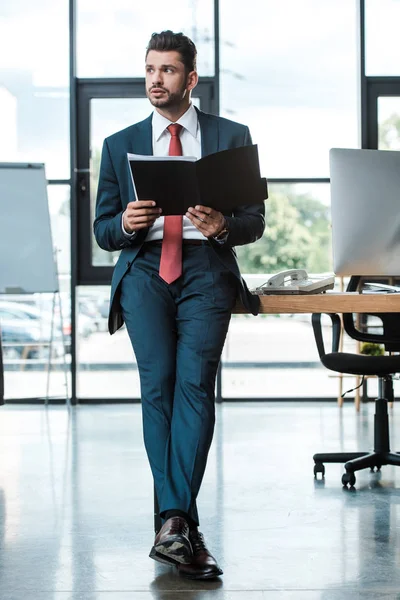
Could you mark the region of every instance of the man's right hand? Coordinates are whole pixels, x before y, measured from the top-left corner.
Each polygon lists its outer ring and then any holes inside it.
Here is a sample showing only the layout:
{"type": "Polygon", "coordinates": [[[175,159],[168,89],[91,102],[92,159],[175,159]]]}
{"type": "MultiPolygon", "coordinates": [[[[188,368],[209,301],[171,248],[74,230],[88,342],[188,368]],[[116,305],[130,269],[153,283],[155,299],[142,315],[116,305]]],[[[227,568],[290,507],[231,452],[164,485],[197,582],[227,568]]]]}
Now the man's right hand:
{"type": "Polygon", "coordinates": [[[162,209],[156,207],[155,201],[147,200],[145,201],[135,201],[128,203],[127,207],[123,214],[123,224],[124,228],[127,233],[132,233],[142,229],[147,228],[153,225],[155,221],[160,215],[162,209]]]}

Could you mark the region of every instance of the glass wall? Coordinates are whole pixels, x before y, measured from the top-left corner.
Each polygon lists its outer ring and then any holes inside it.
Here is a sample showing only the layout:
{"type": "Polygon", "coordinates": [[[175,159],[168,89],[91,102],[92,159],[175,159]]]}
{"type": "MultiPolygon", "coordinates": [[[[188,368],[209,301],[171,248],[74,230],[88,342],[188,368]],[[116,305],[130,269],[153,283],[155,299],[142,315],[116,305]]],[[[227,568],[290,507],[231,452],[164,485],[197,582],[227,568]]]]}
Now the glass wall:
{"type": "Polygon", "coordinates": [[[43,0],[33,3],[26,0],[2,3],[0,9],[0,162],[43,162],[46,166],[46,174],[49,179],[70,179],[69,144],[69,43],[68,0],[43,0]]]}
{"type": "MultiPolygon", "coordinates": [[[[334,147],[359,147],[358,100],[357,1],[331,0],[322,3],[317,0],[296,1],[252,0],[244,4],[237,1],[221,0],[221,77],[220,81],[221,115],[249,125],[254,142],[258,144],[262,174],[275,182],[269,185],[269,197],[266,203],[266,229],[263,238],[254,244],[237,248],[242,273],[254,275],[247,280],[254,284],[281,270],[292,268],[303,268],[314,274],[332,272],[332,251],[329,184],[312,183],[312,179],[329,178],[329,148],[334,147]],[[299,183],[300,179],[311,179],[311,183],[299,183]],[[255,274],[264,276],[255,280],[255,274]]],[[[274,315],[255,318],[248,316],[233,316],[223,357],[222,395],[227,398],[336,397],[338,387],[336,379],[330,377],[320,363],[310,323],[310,315],[274,315]]]]}
{"type": "Polygon", "coordinates": [[[400,2],[397,0],[365,0],[365,19],[366,51],[365,55],[367,76],[400,76],[400,48],[398,40],[398,33],[400,18],[400,2]]]}
{"type": "Polygon", "coordinates": [[[112,336],[108,333],[108,315],[110,288],[106,286],[82,286],[78,288],[77,301],[78,344],[77,353],[78,370],[77,375],[77,392],[79,398],[124,399],[140,399],[139,379],[136,362],[128,334],[125,325],[112,336]]]}
{"type": "MultiPolygon", "coordinates": [[[[266,233],[256,244],[238,248],[239,266],[251,285],[285,268],[305,268],[311,273],[324,273],[332,270],[330,221],[329,152],[330,147],[360,147],[359,108],[358,0],[248,0],[219,0],[220,16],[219,46],[220,56],[219,90],[221,115],[249,125],[254,142],[258,144],[262,174],[270,181],[266,212],[266,233]]],[[[55,308],[58,335],[51,359],[50,395],[65,396],[65,371],[69,374],[71,334],[70,286],[71,264],[70,239],[70,149],[69,0],[40,0],[34,4],[21,0],[0,7],[0,162],[27,161],[44,162],[49,181],[49,203],[60,278],[61,311],[55,308]],[[67,349],[66,362],[59,348],[64,341],[67,349]]],[[[178,0],[173,9],[158,0],[150,7],[122,0],[115,2],[76,0],[77,45],[76,58],[77,78],[143,78],[145,48],[152,32],[170,28],[188,34],[198,47],[198,69],[201,77],[215,77],[214,0],[178,0]]],[[[245,316],[234,315],[223,354],[222,393],[225,398],[336,397],[337,381],[320,366],[308,315],[245,316]]],[[[107,331],[109,286],[80,286],[76,292],[77,330],[77,398],[97,399],[138,398],[140,393],[136,361],[125,329],[110,337],[107,331]]],[[[366,28],[366,75],[399,75],[397,25],[400,5],[399,0],[365,0],[366,28]]],[[[39,324],[24,341],[5,344],[7,398],[44,395],[47,388],[48,340],[41,328],[41,344],[36,344],[39,324]]],[[[90,157],[92,218],[102,141],[104,137],[146,116],[151,109],[146,98],[125,98],[91,99],[90,120],[90,157]]],[[[399,149],[398,97],[378,99],[380,149],[399,149]]],[[[52,298],[14,297],[2,310],[39,311],[46,324],[53,310],[52,298]]],[[[92,246],[93,265],[100,269],[113,264],[117,256],[92,246]]],[[[78,262],[80,249],[75,249],[78,262]]]]}
{"type": "MultiPolygon", "coordinates": [[[[25,0],[0,4],[0,162],[44,162],[47,179],[70,182],[70,159],[69,110],[70,98],[69,75],[69,0],[41,0],[33,4],[25,0]]],[[[60,295],[55,298],[48,294],[1,296],[0,301],[0,319],[4,347],[5,399],[48,396],[65,399],[71,387],[70,374],[71,331],[70,314],[70,283],[71,263],[70,240],[70,185],[48,185],[48,196],[52,231],[59,273],[60,295]]]]}
{"type": "Polygon", "coordinates": [[[250,0],[244,3],[239,0],[221,0],[221,115],[247,124],[259,148],[262,171],[267,178],[312,178],[329,176],[329,148],[334,147],[357,147],[359,143],[358,120],[358,104],[357,13],[355,0],[302,0],[250,0]]]}
{"type": "Polygon", "coordinates": [[[201,77],[214,75],[214,11],[213,0],[175,0],[172,11],[171,5],[161,0],[153,0],[150,6],[125,0],[115,0],[111,3],[106,0],[77,0],[77,8],[78,36],[77,41],[78,77],[102,77],[143,77],[146,46],[152,33],[168,29],[175,31],[181,31],[193,39],[199,51],[198,71],[201,77]]]}

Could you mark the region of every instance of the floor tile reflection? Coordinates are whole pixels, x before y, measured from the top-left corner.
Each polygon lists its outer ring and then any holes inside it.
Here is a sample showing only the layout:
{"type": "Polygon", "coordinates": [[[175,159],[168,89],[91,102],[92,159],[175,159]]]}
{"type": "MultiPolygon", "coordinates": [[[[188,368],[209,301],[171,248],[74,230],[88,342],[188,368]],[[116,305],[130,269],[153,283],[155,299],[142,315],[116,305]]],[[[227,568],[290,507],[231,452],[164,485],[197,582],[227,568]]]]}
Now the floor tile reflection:
{"type": "MultiPolygon", "coordinates": [[[[393,467],[383,467],[381,474],[359,473],[355,492],[341,488],[342,465],[326,465],[326,481],[314,481],[312,455],[320,451],[369,450],[373,437],[373,404],[364,406],[358,415],[350,403],[341,410],[333,403],[272,403],[264,404],[228,404],[218,407],[216,433],[199,502],[202,532],[225,572],[219,582],[188,582],[174,571],[147,558],[152,542],[152,480],[143,448],[140,405],[66,407],[4,407],[0,409],[0,451],[2,458],[0,486],[0,597],[9,600],[228,600],[339,600],[350,597],[367,599],[399,599],[400,581],[400,471],[393,467]]],[[[392,449],[396,450],[396,430],[400,420],[395,408],[391,418],[392,449]]]]}

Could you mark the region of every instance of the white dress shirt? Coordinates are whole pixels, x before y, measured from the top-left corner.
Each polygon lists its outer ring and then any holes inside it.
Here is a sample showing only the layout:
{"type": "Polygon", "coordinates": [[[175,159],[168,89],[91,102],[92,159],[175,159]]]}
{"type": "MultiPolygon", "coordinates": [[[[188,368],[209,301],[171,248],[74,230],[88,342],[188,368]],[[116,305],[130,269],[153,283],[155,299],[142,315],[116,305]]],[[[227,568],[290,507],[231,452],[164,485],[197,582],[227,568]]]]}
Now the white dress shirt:
{"type": "MultiPolygon", "coordinates": [[[[189,108],[179,119],[176,123],[182,125],[182,129],[180,133],[180,139],[182,146],[182,153],[186,156],[192,156],[197,159],[201,158],[201,133],[197,113],[193,105],[191,103],[189,108]]],[[[167,128],[172,123],[155,110],[153,114],[152,123],[152,132],[153,156],[167,156],[169,153],[169,146],[171,135],[167,128]]],[[[183,216],[183,239],[199,239],[203,240],[207,239],[191,222],[186,216],[183,216]]],[[[158,240],[163,238],[164,217],[160,216],[150,228],[144,241],[158,240]]],[[[130,237],[136,235],[136,231],[129,235],[121,224],[125,236],[130,237]]]]}

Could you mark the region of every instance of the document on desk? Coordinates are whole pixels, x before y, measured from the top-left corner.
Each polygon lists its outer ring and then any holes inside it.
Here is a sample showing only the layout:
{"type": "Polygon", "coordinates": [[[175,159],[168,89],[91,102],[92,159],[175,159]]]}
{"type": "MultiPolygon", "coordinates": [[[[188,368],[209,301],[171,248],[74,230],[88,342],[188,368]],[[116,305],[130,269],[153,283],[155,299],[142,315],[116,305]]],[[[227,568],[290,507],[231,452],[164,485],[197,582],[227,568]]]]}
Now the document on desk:
{"type": "Polygon", "coordinates": [[[162,208],[162,215],[184,215],[188,207],[200,204],[222,212],[227,212],[241,205],[261,203],[268,197],[267,180],[260,176],[260,171],[257,144],[221,151],[199,159],[183,156],[148,156],[127,154],[135,195],[138,200],[154,200],[158,207],[162,208]]]}

